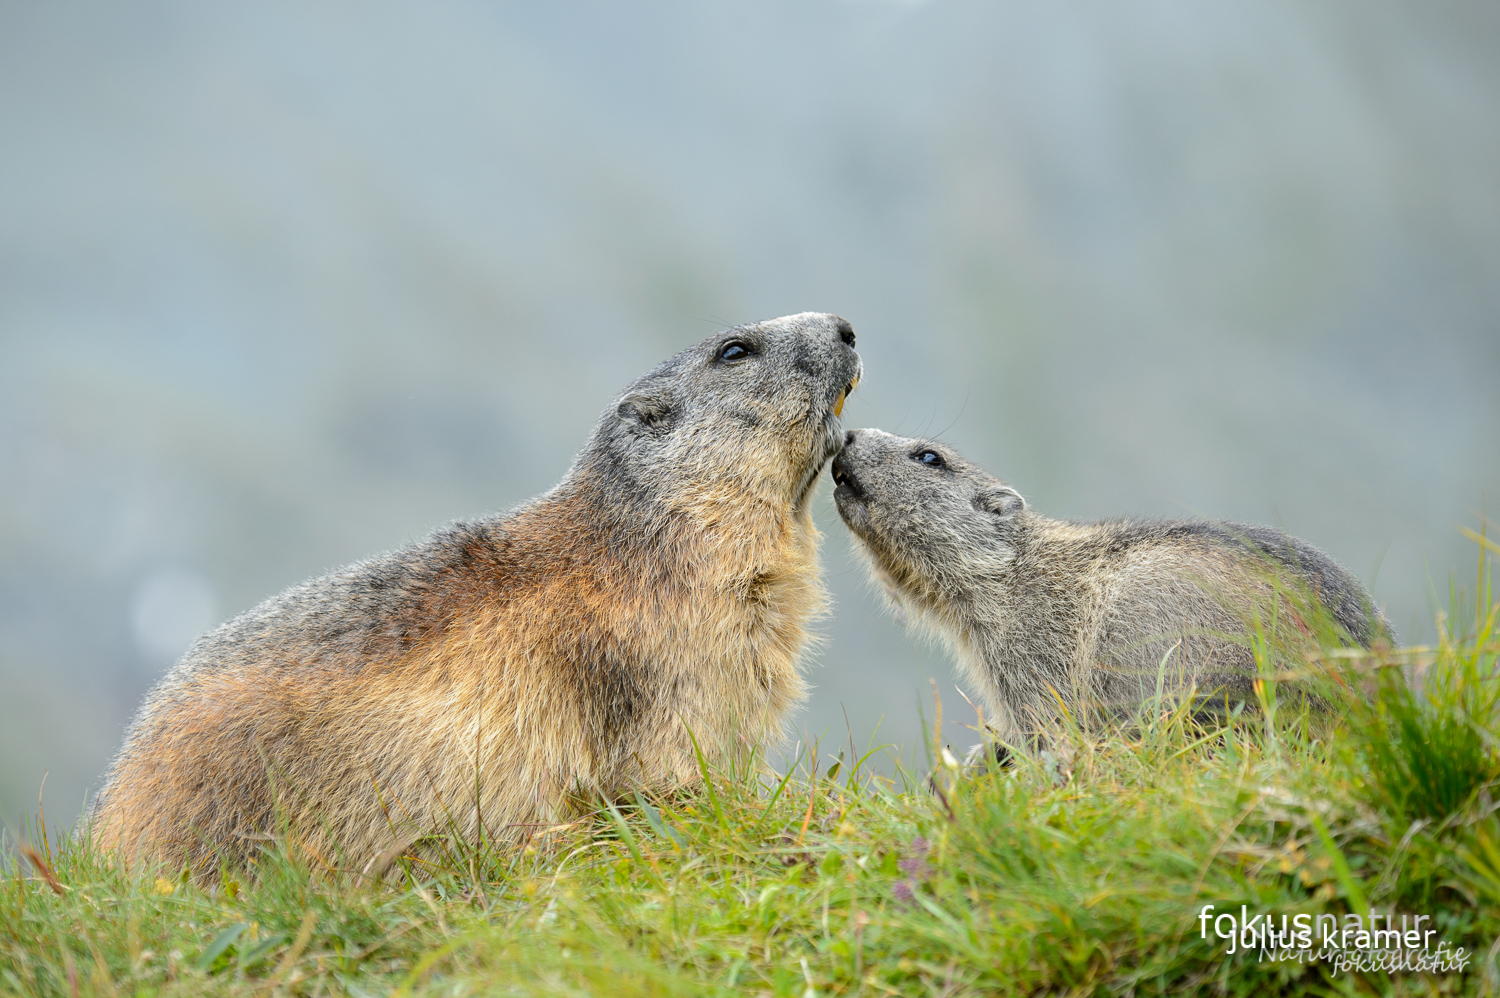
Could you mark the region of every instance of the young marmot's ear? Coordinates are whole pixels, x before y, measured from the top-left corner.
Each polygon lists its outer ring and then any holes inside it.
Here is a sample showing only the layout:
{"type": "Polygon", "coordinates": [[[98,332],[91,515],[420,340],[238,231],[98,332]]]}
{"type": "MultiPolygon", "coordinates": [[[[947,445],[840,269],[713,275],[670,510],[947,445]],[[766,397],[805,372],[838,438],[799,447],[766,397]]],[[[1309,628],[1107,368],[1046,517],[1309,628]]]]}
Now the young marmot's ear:
{"type": "Polygon", "coordinates": [[[671,428],[676,413],[670,394],[664,391],[643,390],[630,393],[617,406],[617,415],[624,421],[652,433],[659,433],[671,428]]]}
{"type": "Polygon", "coordinates": [[[974,502],[976,508],[1002,518],[1008,517],[1026,508],[1026,503],[1023,497],[1013,489],[1006,486],[995,486],[985,489],[976,495],[974,502]]]}

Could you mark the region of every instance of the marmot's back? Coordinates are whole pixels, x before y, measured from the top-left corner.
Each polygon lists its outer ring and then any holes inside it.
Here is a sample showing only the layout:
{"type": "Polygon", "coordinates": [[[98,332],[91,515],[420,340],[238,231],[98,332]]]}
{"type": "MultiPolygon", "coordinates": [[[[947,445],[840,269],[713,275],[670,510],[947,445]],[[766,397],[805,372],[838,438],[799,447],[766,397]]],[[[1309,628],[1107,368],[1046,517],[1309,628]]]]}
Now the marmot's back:
{"type": "Polygon", "coordinates": [[[1354,640],[1368,647],[1386,626],[1365,588],[1342,565],[1306,541],[1273,527],[1227,521],[1204,521],[1200,519],[1181,519],[1177,521],[1111,521],[1099,525],[1122,547],[1155,540],[1193,551],[1214,547],[1239,554],[1253,566],[1262,566],[1308,586],[1308,590],[1354,640]]]}
{"type": "Polygon", "coordinates": [[[805,690],[797,664],[808,622],[823,602],[807,498],[818,473],[842,440],[836,413],[860,372],[850,327],[835,316],[806,314],[723,332],[680,354],[628,387],[605,414],[566,478],[553,491],[505,516],[454,525],[417,544],[289,589],[205,636],[147,697],[95,805],[95,835],[127,856],[190,863],[199,871],[243,853],[284,824],[312,855],[333,866],[359,865],[397,843],[444,831],[501,838],[568,813],[572,798],[688,779],[698,771],[686,724],[709,751],[728,750],[776,733],[805,690]]]}
{"type": "Polygon", "coordinates": [[[1113,521],[1083,525],[1047,519],[1030,510],[1019,494],[936,441],[899,438],[876,430],[852,431],[833,467],[836,503],[889,595],[950,644],[1008,739],[1058,712],[1057,698],[1074,707],[1131,705],[1154,692],[1160,671],[1170,687],[1248,698],[1255,665],[1247,634],[1255,616],[1312,640],[1341,638],[1367,645],[1391,631],[1359,582],[1318,549],[1272,528],[1205,521],[1113,521]]]}
{"type": "Polygon", "coordinates": [[[417,644],[443,633],[468,607],[476,590],[491,585],[514,586],[520,566],[506,559],[509,540],[502,518],[452,524],[421,542],[292,587],[200,637],[176,666],[169,680],[201,670],[253,665],[288,668],[313,666],[358,670],[374,662],[395,660],[410,652],[417,644]]]}

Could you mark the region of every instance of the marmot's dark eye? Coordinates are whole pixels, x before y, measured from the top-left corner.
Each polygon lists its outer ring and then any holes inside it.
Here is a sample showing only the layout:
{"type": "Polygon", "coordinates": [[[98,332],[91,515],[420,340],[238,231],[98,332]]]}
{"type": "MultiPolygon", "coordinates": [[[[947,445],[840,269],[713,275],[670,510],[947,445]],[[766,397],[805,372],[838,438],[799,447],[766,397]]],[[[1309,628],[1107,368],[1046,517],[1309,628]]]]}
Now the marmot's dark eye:
{"type": "Polygon", "coordinates": [[[753,351],[747,344],[739,341],[731,341],[722,347],[718,359],[722,361],[733,361],[742,359],[751,355],[753,351]]]}
{"type": "Polygon", "coordinates": [[[913,453],[910,457],[916,462],[921,463],[930,467],[939,468],[945,467],[945,462],[941,455],[932,450],[928,449],[913,453]]]}

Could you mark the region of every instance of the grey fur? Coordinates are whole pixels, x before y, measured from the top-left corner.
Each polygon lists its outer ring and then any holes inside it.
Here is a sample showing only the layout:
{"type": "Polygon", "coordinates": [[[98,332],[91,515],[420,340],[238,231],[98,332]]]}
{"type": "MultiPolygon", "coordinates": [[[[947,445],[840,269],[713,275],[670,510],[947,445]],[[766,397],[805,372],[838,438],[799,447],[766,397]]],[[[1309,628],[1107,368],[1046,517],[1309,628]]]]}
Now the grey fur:
{"type": "Polygon", "coordinates": [[[963,459],[946,444],[866,429],[851,431],[832,467],[837,507],[891,601],[947,643],[986,703],[989,721],[1004,740],[1014,744],[1060,713],[1060,703],[1075,711],[1097,706],[1116,711],[1153,694],[1163,662],[1166,688],[1248,700],[1256,667],[1245,635],[1248,621],[1258,613],[1269,622],[1272,611],[1295,615],[1295,593],[1305,593],[1323,605],[1350,641],[1366,646],[1392,632],[1364,588],[1332,559],[1307,543],[1267,527],[1194,520],[1069,523],[1040,516],[1015,490],[963,459]]]}

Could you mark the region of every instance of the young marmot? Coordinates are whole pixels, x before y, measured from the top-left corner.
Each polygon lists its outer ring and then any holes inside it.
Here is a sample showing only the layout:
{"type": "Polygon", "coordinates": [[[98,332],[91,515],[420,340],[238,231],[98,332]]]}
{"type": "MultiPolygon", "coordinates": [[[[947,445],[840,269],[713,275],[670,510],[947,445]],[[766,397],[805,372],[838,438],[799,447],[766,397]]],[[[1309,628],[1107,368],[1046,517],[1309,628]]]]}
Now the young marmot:
{"type": "Polygon", "coordinates": [[[92,811],[95,840],[126,857],[189,864],[200,873],[287,826],[306,849],[333,865],[355,866],[433,832],[504,838],[507,830],[566,817],[574,799],[690,780],[699,772],[690,734],[707,753],[760,744],[806,694],[798,663],[807,623],[825,603],[808,500],[823,466],[844,441],[838,416],[861,371],[851,324],[835,315],[806,313],[723,331],[667,361],[629,386],[605,412],[565,478],[548,493],[504,515],[455,524],[418,543],[289,589],[203,636],[145,699],[92,811]]]}
{"type": "Polygon", "coordinates": [[[1002,742],[1018,745],[1066,707],[1073,712],[1102,708],[1108,713],[1138,703],[1154,694],[1160,674],[1168,692],[1194,688],[1202,698],[1249,700],[1256,667],[1247,635],[1257,614],[1267,629],[1276,613],[1279,625],[1312,633],[1319,603],[1345,639],[1367,646],[1391,631],[1362,586],[1326,554],[1273,528],[1207,521],[1114,521],[1076,525],[1035,514],[1016,491],[964,460],[945,444],[867,429],[851,431],[832,467],[837,507],[866,554],[872,574],[896,605],[949,644],[968,681],[982,693],[990,723],[1002,742]]]}

